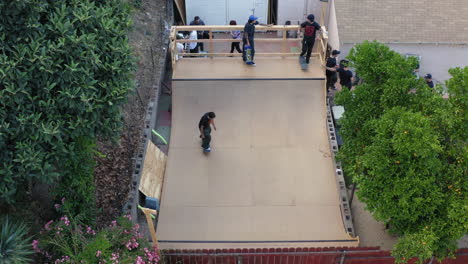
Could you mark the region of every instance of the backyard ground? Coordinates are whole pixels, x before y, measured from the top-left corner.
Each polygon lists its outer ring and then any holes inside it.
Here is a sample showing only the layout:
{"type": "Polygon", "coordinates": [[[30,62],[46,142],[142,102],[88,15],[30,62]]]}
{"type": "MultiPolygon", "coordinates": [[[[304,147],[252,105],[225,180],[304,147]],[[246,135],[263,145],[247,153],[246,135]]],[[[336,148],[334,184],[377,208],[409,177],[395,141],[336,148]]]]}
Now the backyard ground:
{"type": "Polygon", "coordinates": [[[123,130],[117,143],[102,139],[98,145],[98,150],[106,157],[97,159],[98,164],[95,171],[96,194],[97,206],[101,210],[97,219],[98,225],[102,226],[107,224],[121,214],[123,205],[126,201],[132,182],[132,173],[134,165],[134,157],[138,147],[143,127],[146,110],[148,103],[156,94],[157,81],[155,77],[159,75],[160,69],[157,62],[162,54],[161,44],[163,39],[164,22],[167,16],[166,7],[166,0],[145,0],[141,1],[134,1],[135,5],[133,30],[128,36],[137,61],[137,67],[135,75],[136,83],[136,91],[129,96],[127,104],[123,107],[123,130]]]}

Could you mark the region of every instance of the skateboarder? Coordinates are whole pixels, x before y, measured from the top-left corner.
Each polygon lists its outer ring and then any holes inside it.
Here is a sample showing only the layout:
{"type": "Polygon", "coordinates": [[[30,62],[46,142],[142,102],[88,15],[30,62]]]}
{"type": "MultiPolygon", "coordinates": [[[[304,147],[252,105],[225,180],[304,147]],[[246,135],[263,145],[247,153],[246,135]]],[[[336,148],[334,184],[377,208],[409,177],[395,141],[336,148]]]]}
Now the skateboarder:
{"type": "Polygon", "coordinates": [[[255,25],[270,26],[272,25],[268,24],[262,24],[257,21],[258,19],[259,18],[254,15],[250,15],[248,21],[244,27],[243,40],[243,59],[245,63],[252,66],[256,66],[255,62],[254,61],[255,50],[254,39],[255,29],[255,25]],[[247,46],[250,53],[249,59],[248,61],[247,54],[248,56],[246,46],[247,46]]]}
{"type": "Polygon", "coordinates": [[[213,126],[214,130],[216,130],[216,126],[215,125],[214,120],[216,116],[214,112],[208,112],[203,115],[200,120],[199,123],[198,127],[200,132],[200,138],[202,138],[202,147],[205,153],[206,152],[210,152],[211,150],[210,144],[211,140],[211,125],[213,126]]]}
{"type": "Polygon", "coordinates": [[[317,30],[318,31],[322,30],[320,26],[317,22],[313,22],[315,18],[313,14],[309,14],[306,21],[301,24],[301,31],[303,31],[303,42],[302,51],[300,55],[300,63],[303,59],[303,56],[306,55],[305,61],[308,65],[309,64],[312,51],[315,42],[317,30]]]}

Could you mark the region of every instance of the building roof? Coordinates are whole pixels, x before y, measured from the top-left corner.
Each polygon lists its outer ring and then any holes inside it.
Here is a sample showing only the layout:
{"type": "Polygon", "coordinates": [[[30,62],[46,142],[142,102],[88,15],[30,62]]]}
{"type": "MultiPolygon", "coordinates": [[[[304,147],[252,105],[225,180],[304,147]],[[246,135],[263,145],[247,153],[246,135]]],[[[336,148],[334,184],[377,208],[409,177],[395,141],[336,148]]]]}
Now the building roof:
{"type": "Polygon", "coordinates": [[[352,43],[361,42],[365,40],[376,40],[387,43],[397,42],[406,43],[451,43],[468,44],[468,0],[384,0],[335,0],[335,4],[338,27],[340,39],[341,43],[352,43]]]}

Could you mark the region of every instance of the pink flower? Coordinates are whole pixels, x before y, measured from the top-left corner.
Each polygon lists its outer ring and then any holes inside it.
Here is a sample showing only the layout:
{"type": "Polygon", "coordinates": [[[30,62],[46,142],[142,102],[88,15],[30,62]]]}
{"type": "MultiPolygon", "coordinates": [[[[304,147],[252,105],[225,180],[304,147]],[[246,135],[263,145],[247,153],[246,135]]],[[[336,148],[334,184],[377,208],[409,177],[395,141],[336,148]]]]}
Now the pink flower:
{"type": "Polygon", "coordinates": [[[116,227],[117,225],[117,220],[116,222],[115,220],[111,222],[111,226],[113,227],[116,227]]]}
{"type": "Polygon", "coordinates": [[[38,253],[40,252],[40,250],[38,246],[39,242],[38,240],[33,240],[32,245],[34,251],[38,253]]]}
{"type": "Polygon", "coordinates": [[[65,200],[64,196],[61,200],[61,203],[64,204],[65,200]]]}
{"type": "Polygon", "coordinates": [[[158,252],[158,249],[155,247],[153,247],[152,251],[150,251],[146,248],[144,248],[145,254],[146,259],[147,257],[148,263],[153,263],[155,264],[159,262],[160,258],[157,252],[158,252]]]}
{"type": "Polygon", "coordinates": [[[70,222],[67,216],[64,216],[60,218],[61,222],[62,220],[66,226],[69,226],[70,222]]]}
{"type": "Polygon", "coordinates": [[[47,229],[45,230],[49,231],[51,230],[50,226],[53,222],[53,220],[51,220],[45,224],[44,229],[47,229]]]}
{"type": "Polygon", "coordinates": [[[132,219],[131,215],[129,214],[125,215],[124,217],[131,221],[132,219]]]}
{"type": "Polygon", "coordinates": [[[111,263],[115,264],[119,263],[118,258],[119,260],[119,254],[117,253],[112,253],[111,256],[112,254],[111,259],[111,261],[114,261],[111,263]]]}
{"type": "Polygon", "coordinates": [[[100,257],[100,256],[102,253],[99,249],[96,253],[96,257],[100,257]]]}
{"type": "Polygon", "coordinates": [[[57,209],[58,210],[61,206],[58,204],[54,204],[55,209],[57,209]]]}
{"type": "Polygon", "coordinates": [[[89,226],[87,226],[86,231],[87,235],[88,234],[96,235],[96,232],[89,226]]]}
{"type": "Polygon", "coordinates": [[[137,260],[136,260],[135,264],[145,264],[145,263],[141,257],[139,256],[137,256],[137,260]]]}
{"type": "Polygon", "coordinates": [[[68,256],[62,256],[62,258],[60,259],[55,260],[54,264],[55,262],[55,264],[62,263],[66,262],[70,260],[70,257],[68,256]]]}
{"type": "Polygon", "coordinates": [[[137,248],[139,245],[139,244],[136,239],[135,237],[132,237],[125,245],[129,251],[130,250],[137,248]]]}

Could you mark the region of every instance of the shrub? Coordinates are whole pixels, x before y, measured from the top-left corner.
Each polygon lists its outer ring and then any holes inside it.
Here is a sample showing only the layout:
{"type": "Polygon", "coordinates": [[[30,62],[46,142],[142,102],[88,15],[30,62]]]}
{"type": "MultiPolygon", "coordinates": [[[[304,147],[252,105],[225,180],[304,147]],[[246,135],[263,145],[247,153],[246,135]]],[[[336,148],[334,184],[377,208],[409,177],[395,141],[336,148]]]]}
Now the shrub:
{"type": "Polygon", "coordinates": [[[111,225],[99,231],[95,231],[91,226],[83,226],[76,220],[63,215],[58,222],[49,221],[44,227],[39,238],[33,241],[33,248],[38,254],[38,260],[44,262],[73,263],[146,263],[150,264],[159,262],[158,250],[149,243],[140,232],[138,224],[133,224],[129,216],[121,217],[111,223],[111,225]]]}
{"type": "Polygon", "coordinates": [[[0,263],[5,264],[15,264],[30,263],[33,252],[30,242],[31,239],[27,237],[28,231],[25,224],[17,221],[13,221],[7,216],[0,218],[0,263]]]}
{"type": "Polygon", "coordinates": [[[85,137],[79,137],[77,141],[70,157],[64,166],[65,169],[62,176],[53,189],[52,193],[56,201],[62,201],[55,205],[56,209],[60,208],[60,212],[66,213],[72,217],[80,216],[81,221],[86,224],[90,224],[94,223],[96,212],[95,195],[94,172],[95,162],[93,158],[96,152],[93,139],[85,137]]]}
{"type": "Polygon", "coordinates": [[[74,153],[76,140],[83,136],[94,138],[98,136],[111,137],[117,135],[122,123],[121,106],[134,86],[132,78],[134,63],[126,34],[131,26],[130,9],[127,1],[117,0],[96,1],[84,0],[45,1],[41,0],[23,0],[21,1],[0,1],[0,115],[0,174],[3,178],[0,182],[0,203],[14,203],[18,189],[32,181],[52,183],[61,175],[66,174],[66,162],[74,153]]]}

